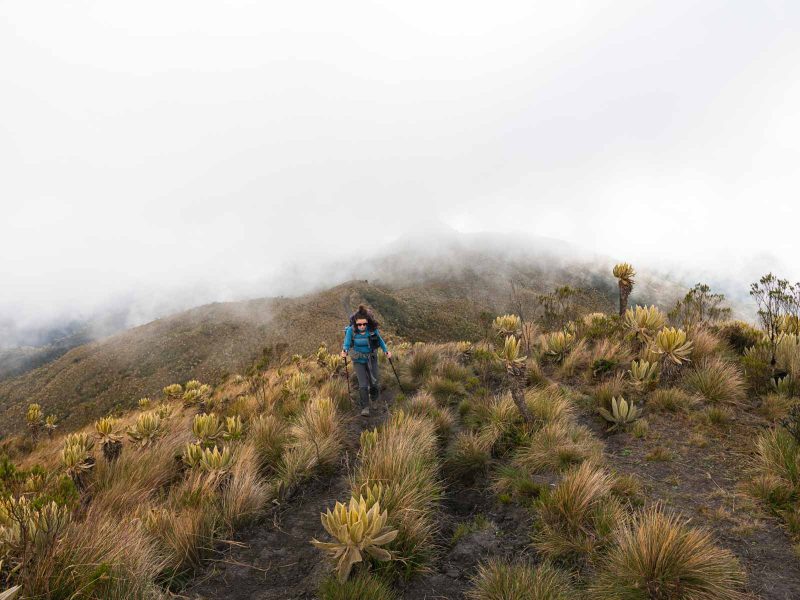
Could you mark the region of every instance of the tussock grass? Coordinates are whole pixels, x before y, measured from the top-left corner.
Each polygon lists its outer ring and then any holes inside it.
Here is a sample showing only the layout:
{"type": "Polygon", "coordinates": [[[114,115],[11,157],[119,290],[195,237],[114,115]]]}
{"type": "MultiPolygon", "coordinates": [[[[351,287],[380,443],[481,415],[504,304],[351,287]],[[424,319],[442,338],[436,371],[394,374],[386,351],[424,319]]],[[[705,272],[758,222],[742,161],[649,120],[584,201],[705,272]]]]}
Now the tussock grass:
{"type": "Polygon", "coordinates": [[[794,490],[800,496],[800,445],[794,437],[782,428],[776,428],[760,434],[756,441],[756,449],[755,462],[758,472],[770,476],[781,483],[788,489],[794,490]]]}
{"type": "Polygon", "coordinates": [[[590,360],[591,354],[587,342],[582,339],[575,344],[570,352],[565,355],[558,370],[558,374],[560,378],[571,378],[591,364],[590,360]]]}
{"type": "Polygon", "coordinates": [[[435,349],[427,345],[421,345],[415,347],[408,358],[403,364],[415,387],[419,387],[432,373],[438,361],[439,356],[435,349]]]}
{"type": "Polygon", "coordinates": [[[584,463],[566,474],[550,493],[538,501],[540,522],[534,534],[534,545],[544,555],[552,559],[589,560],[600,549],[606,546],[613,530],[625,516],[621,504],[612,494],[613,478],[606,472],[588,463],[584,463]]]}
{"type": "Polygon", "coordinates": [[[720,359],[708,359],[699,364],[685,376],[685,383],[709,402],[716,403],[727,403],[734,404],[738,403],[744,398],[745,388],[744,380],[738,368],[733,364],[720,359]]]}
{"type": "Polygon", "coordinates": [[[283,455],[279,471],[279,476],[286,495],[290,495],[294,488],[318,469],[330,466],[337,460],[341,452],[344,433],[341,420],[332,401],[328,398],[318,397],[307,404],[297,421],[290,429],[291,441],[283,455]]]}
{"type": "Polygon", "coordinates": [[[477,573],[472,581],[472,587],[465,595],[470,600],[573,600],[576,594],[569,577],[565,574],[546,563],[534,566],[523,563],[510,563],[495,559],[479,564],[477,573]]]}
{"type": "Polygon", "coordinates": [[[431,419],[435,423],[437,436],[441,440],[446,440],[449,436],[455,423],[456,418],[451,409],[440,406],[431,394],[423,391],[418,393],[404,404],[406,411],[411,415],[427,417],[431,419]]]}
{"type": "Polygon", "coordinates": [[[490,446],[481,435],[471,432],[461,432],[455,439],[446,459],[446,468],[455,476],[470,482],[474,481],[485,473],[491,459],[490,446]]]}
{"type": "Polygon", "coordinates": [[[396,600],[397,595],[387,584],[376,575],[366,572],[362,572],[341,584],[333,575],[323,581],[319,589],[319,600],[396,600]]]}
{"type": "MultiPolygon", "coordinates": [[[[132,514],[140,507],[148,504],[155,495],[179,478],[180,473],[176,468],[175,457],[182,447],[180,436],[174,436],[168,439],[163,439],[146,450],[137,450],[128,445],[123,451],[121,456],[114,462],[98,461],[94,468],[94,490],[93,505],[98,511],[121,515],[132,514]]],[[[188,430],[183,440],[188,441],[190,437],[188,430]]]]}
{"type": "Polygon", "coordinates": [[[522,424],[522,418],[509,392],[494,397],[483,407],[482,414],[483,418],[479,433],[485,447],[490,450],[504,442],[509,442],[511,438],[518,437],[518,431],[522,424]]]}
{"type": "Polygon", "coordinates": [[[693,345],[690,357],[693,363],[699,363],[718,354],[722,347],[722,341],[707,328],[699,327],[694,329],[690,333],[689,338],[693,345]]]}
{"type": "Polygon", "coordinates": [[[351,487],[353,495],[359,494],[365,487],[380,483],[383,488],[381,507],[388,511],[390,525],[400,532],[390,548],[398,553],[412,570],[424,564],[431,556],[438,525],[435,518],[435,510],[442,493],[442,486],[438,478],[437,441],[434,423],[429,419],[398,411],[378,429],[375,442],[361,449],[360,460],[351,477],[351,487]]]}
{"type": "Polygon", "coordinates": [[[158,596],[159,591],[154,584],[155,578],[164,567],[164,558],[157,547],[132,518],[118,519],[97,511],[90,511],[83,522],[72,522],[56,542],[48,547],[37,548],[23,569],[22,576],[25,598],[95,598],[144,600],[158,596]]]}
{"type": "Polygon", "coordinates": [[[272,491],[265,481],[259,476],[259,459],[254,445],[250,443],[239,448],[236,454],[235,461],[230,473],[230,477],[221,494],[220,510],[222,519],[227,529],[233,530],[241,526],[259,515],[263,510],[270,498],[272,491]]]}
{"type": "Polygon", "coordinates": [[[666,513],[658,506],[645,511],[615,531],[611,548],[601,562],[599,570],[590,587],[591,597],[600,600],[632,600],[658,598],[674,600],[744,600],[748,597],[742,592],[744,577],[739,563],[731,553],[714,545],[709,532],[690,527],[676,516],[666,513]]]}
{"type": "Polygon", "coordinates": [[[622,366],[629,364],[633,358],[633,354],[628,345],[620,341],[609,338],[601,338],[595,343],[591,349],[589,357],[589,364],[592,365],[599,361],[605,361],[611,364],[622,366]]]}
{"type": "Polygon", "coordinates": [[[273,414],[262,414],[250,424],[249,439],[253,446],[260,469],[263,473],[270,473],[277,469],[279,462],[284,451],[291,439],[289,433],[289,424],[280,416],[273,414]]]}
{"type": "Polygon", "coordinates": [[[593,396],[595,400],[595,406],[598,408],[602,407],[610,410],[611,406],[611,401],[613,397],[624,396],[627,390],[627,383],[622,373],[618,373],[614,376],[604,381],[595,386],[593,396]]]}
{"type": "Polygon", "coordinates": [[[649,409],[656,412],[669,412],[673,413],[684,412],[688,412],[693,403],[693,399],[685,392],[678,388],[668,388],[666,389],[659,389],[655,390],[648,395],[646,404],[649,409]]]}
{"type": "Polygon", "coordinates": [[[575,408],[573,404],[566,396],[562,389],[556,385],[551,385],[546,387],[529,389],[525,394],[525,402],[532,417],[537,421],[545,425],[558,421],[571,421],[575,416],[575,408]]]}
{"type": "Polygon", "coordinates": [[[467,392],[463,382],[437,375],[433,375],[427,379],[424,387],[426,391],[433,395],[440,404],[456,404],[466,396],[467,392]]]}
{"type": "Polygon", "coordinates": [[[594,437],[590,431],[582,426],[557,421],[548,424],[538,431],[532,434],[529,442],[519,447],[513,458],[513,464],[534,473],[541,472],[561,472],[577,464],[587,461],[597,464],[602,461],[603,443],[594,437]]]}

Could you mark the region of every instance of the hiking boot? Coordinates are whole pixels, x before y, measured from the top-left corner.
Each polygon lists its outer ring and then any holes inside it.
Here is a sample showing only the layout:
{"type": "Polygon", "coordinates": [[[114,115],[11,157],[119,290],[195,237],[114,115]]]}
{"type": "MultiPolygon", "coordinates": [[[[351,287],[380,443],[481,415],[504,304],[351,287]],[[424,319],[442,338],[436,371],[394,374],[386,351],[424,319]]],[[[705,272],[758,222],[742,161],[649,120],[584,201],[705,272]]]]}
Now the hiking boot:
{"type": "Polygon", "coordinates": [[[370,408],[368,407],[364,407],[366,408],[363,408],[360,414],[362,417],[366,417],[370,416],[370,408]]]}

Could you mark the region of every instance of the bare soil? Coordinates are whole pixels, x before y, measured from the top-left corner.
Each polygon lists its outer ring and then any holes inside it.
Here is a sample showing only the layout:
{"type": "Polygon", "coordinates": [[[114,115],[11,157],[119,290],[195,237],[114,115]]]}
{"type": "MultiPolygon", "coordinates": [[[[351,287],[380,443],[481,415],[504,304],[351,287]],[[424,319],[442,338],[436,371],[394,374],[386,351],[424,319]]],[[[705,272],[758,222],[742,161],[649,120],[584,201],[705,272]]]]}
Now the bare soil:
{"type": "Polygon", "coordinates": [[[636,476],[642,484],[647,502],[660,501],[668,508],[676,510],[694,524],[711,530],[716,540],[738,557],[747,575],[749,592],[756,598],[767,600],[797,600],[800,596],[800,563],[789,536],[778,520],[765,513],[752,498],[742,492],[742,483],[748,480],[754,438],[768,424],[753,411],[754,406],[741,406],[732,412],[732,420],[724,425],[705,425],[683,414],[647,414],[651,429],[643,440],[628,433],[607,434],[599,419],[586,417],[585,422],[605,441],[608,464],[618,471],[636,476]],[[667,450],[668,460],[653,460],[652,451],[656,446],[667,450]]]}
{"type": "MultiPolygon", "coordinates": [[[[746,572],[751,596],[767,600],[797,600],[800,596],[800,564],[790,539],[781,525],[741,491],[755,435],[767,424],[748,407],[739,409],[731,422],[724,426],[703,425],[683,414],[649,414],[650,429],[644,440],[627,433],[608,434],[602,421],[587,414],[580,419],[606,442],[607,463],[618,472],[633,475],[641,482],[646,502],[659,501],[699,525],[711,529],[716,540],[739,558],[746,572]],[[648,460],[655,447],[665,448],[668,460],[648,460]]],[[[319,520],[320,512],[348,496],[347,472],[357,453],[360,430],[378,425],[386,417],[384,412],[363,420],[354,413],[349,422],[346,452],[338,468],[311,481],[283,507],[276,509],[270,517],[242,532],[181,597],[193,600],[274,600],[315,598],[320,581],[330,572],[330,566],[308,540],[323,533],[319,520]]],[[[531,511],[518,506],[501,504],[482,481],[473,488],[449,482],[441,507],[438,556],[428,571],[396,584],[399,597],[405,600],[462,600],[478,563],[492,557],[538,562],[537,556],[530,547],[531,511]],[[460,523],[471,524],[480,514],[482,525],[455,540],[453,535],[460,523]]],[[[385,394],[391,405],[392,393],[385,394]]]]}

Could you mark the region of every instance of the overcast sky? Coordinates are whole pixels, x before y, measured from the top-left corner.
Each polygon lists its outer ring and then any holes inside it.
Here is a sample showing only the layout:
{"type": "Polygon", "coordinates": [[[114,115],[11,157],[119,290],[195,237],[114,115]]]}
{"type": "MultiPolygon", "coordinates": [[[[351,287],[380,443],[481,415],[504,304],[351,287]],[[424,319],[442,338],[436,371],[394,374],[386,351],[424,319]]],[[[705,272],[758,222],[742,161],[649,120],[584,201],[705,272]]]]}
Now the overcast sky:
{"type": "Polygon", "coordinates": [[[224,299],[272,275],[290,260],[298,263],[368,252],[418,227],[441,223],[462,231],[500,231],[560,238],[595,252],[645,265],[669,264],[750,276],[770,269],[799,280],[800,84],[800,3],[788,1],[450,2],[77,1],[0,1],[0,313],[22,319],[86,308],[133,290],[196,287],[199,300],[224,299]]]}

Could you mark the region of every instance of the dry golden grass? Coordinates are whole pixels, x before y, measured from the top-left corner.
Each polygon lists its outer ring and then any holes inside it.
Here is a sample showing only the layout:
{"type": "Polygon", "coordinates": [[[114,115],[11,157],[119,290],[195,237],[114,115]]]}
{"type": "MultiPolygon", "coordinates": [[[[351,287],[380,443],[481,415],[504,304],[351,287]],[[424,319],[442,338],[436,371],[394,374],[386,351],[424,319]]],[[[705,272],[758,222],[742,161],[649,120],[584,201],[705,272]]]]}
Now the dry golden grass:
{"type": "Polygon", "coordinates": [[[741,373],[737,367],[733,364],[718,358],[705,360],[696,366],[686,375],[684,381],[689,387],[700,395],[707,401],[713,403],[723,403],[736,404],[744,399],[745,391],[745,384],[741,373]]]}
{"type": "Polygon", "coordinates": [[[648,395],[646,403],[647,408],[653,411],[660,412],[669,412],[673,413],[682,412],[688,412],[694,401],[687,393],[678,388],[656,389],[648,395]]]}
{"type": "Polygon", "coordinates": [[[698,363],[704,360],[712,357],[719,353],[722,347],[722,341],[716,335],[706,328],[699,327],[692,330],[689,336],[689,340],[693,342],[693,345],[690,357],[693,363],[698,363]]]}
{"type": "Polygon", "coordinates": [[[572,420],[575,416],[575,406],[558,385],[552,385],[545,387],[528,389],[525,394],[525,401],[531,415],[534,419],[542,424],[548,424],[557,421],[567,421],[572,420]]]}
{"type": "Polygon", "coordinates": [[[589,463],[585,462],[565,475],[552,491],[538,502],[540,521],[534,535],[534,545],[545,556],[555,559],[589,560],[601,549],[606,546],[613,531],[625,516],[621,504],[612,494],[613,478],[606,472],[589,463]]]}
{"type": "Polygon", "coordinates": [[[628,523],[623,523],[613,536],[613,544],[602,560],[598,573],[590,587],[591,597],[601,600],[614,600],[640,598],[661,598],[673,600],[744,600],[749,597],[743,593],[744,575],[739,563],[730,552],[715,545],[708,532],[690,527],[676,516],[665,513],[660,507],[654,507],[643,512],[628,523]]]}
{"type": "Polygon", "coordinates": [[[558,374],[559,378],[566,379],[571,378],[585,369],[590,364],[591,354],[586,341],[581,339],[574,345],[569,353],[565,355],[558,370],[558,374]]]}
{"type": "Polygon", "coordinates": [[[509,563],[496,559],[492,559],[487,562],[479,564],[477,572],[472,581],[472,588],[465,594],[469,600],[573,600],[577,594],[571,583],[569,576],[546,563],[534,566],[522,563],[509,563]]]}
{"type": "Polygon", "coordinates": [[[357,495],[364,489],[378,483],[383,486],[382,507],[389,513],[389,524],[400,531],[392,547],[412,565],[419,565],[429,559],[438,525],[435,516],[435,509],[442,492],[442,486],[438,479],[437,442],[434,423],[430,419],[406,414],[401,411],[393,414],[390,419],[379,428],[374,442],[361,450],[359,462],[351,477],[352,495],[357,495]]]}
{"type": "Polygon", "coordinates": [[[593,436],[589,430],[582,426],[569,423],[556,421],[548,424],[531,435],[529,442],[520,446],[517,450],[512,461],[514,465],[525,469],[532,473],[543,472],[561,472],[575,465],[588,461],[594,464],[602,463],[603,443],[593,436]]]}

